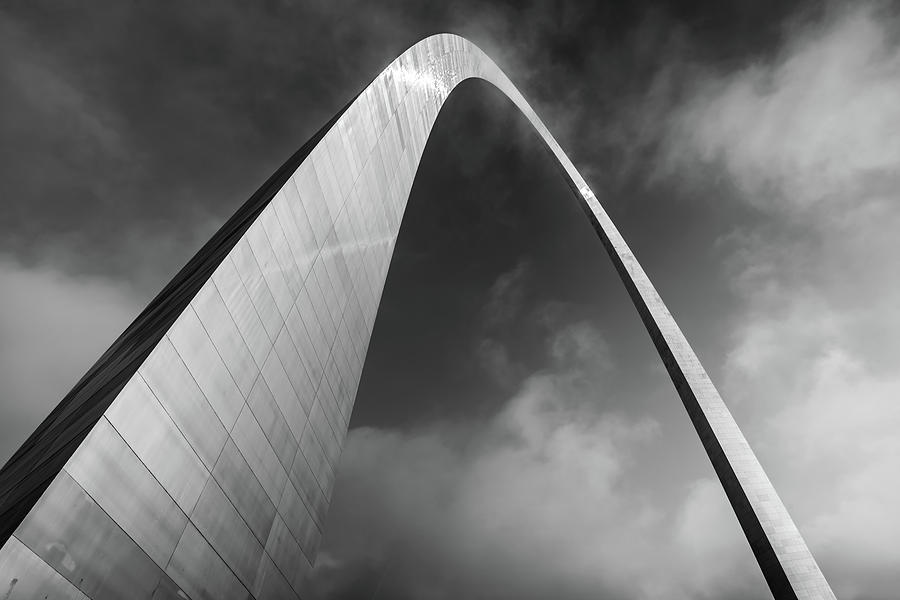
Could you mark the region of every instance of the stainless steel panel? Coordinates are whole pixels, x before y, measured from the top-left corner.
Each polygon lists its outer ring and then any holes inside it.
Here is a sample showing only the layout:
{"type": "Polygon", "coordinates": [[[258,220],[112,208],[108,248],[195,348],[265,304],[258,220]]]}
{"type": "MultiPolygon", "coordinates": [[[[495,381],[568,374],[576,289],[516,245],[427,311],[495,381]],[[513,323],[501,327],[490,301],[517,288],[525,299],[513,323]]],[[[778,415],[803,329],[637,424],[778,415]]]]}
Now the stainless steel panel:
{"type": "Polygon", "coordinates": [[[232,433],[233,440],[269,497],[275,505],[279,502],[287,479],[287,475],[276,454],[249,408],[245,407],[241,414],[232,433]]]}
{"type": "Polygon", "coordinates": [[[333,127],[325,136],[322,141],[330,159],[341,202],[337,205],[337,211],[333,212],[333,217],[336,217],[342,207],[343,201],[350,189],[355,178],[356,174],[349,161],[340,135],[340,131],[339,127],[333,127]]]}
{"type": "Polygon", "coordinates": [[[319,250],[309,219],[301,203],[295,186],[289,182],[273,200],[273,208],[283,229],[294,260],[300,285],[306,277],[319,250]]]}
{"type": "Polygon", "coordinates": [[[322,292],[329,319],[330,326],[323,321],[323,325],[328,335],[329,339],[333,339],[337,324],[338,323],[343,309],[344,299],[338,296],[332,283],[325,266],[327,259],[327,255],[322,252],[314,264],[310,278],[314,275],[322,292]]]}
{"type": "Polygon", "coordinates": [[[219,266],[212,276],[218,290],[235,322],[257,365],[261,367],[271,347],[271,341],[243,282],[229,255],[219,266]]]}
{"type": "Polygon", "coordinates": [[[0,549],[0,597],[4,600],[32,600],[38,598],[61,600],[88,600],[84,594],[15,537],[11,537],[0,549]]]}
{"type": "Polygon", "coordinates": [[[329,132],[332,142],[329,146],[329,153],[332,163],[335,167],[335,173],[341,193],[341,204],[339,207],[338,215],[342,211],[346,198],[355,182],[359,173],[359,169],[354,163],[349,147],[344,145],[344,137],[339,126],[337,126],[329,132]]]}
{"type": "Polygon", "coordinates": [[[283,323],[283,316],[280,312],[272,293],[248,241],[246,236],[237,242],[231,253],[232,260],[270,339],[274,340],[283,323]]]}
{"type": "Polygon", "coordinates": [[[199,318],[192,307],[188,307],[179,317],[167,333],[169,338],[211,406],[219,417],[226,430],[231,430],[244,402],[244,398],[233,377],[229,371],[199,318]]]}
{"type": "Polygon", "coordinates": [[[339,213],[342,199],[341,194],[330,158],[324,145],[320,144],[310,155],[306,161],[312,161],[323,194],[324,202],[328,212],[330,224],[333,223],[339,213]]]}
{"type": "MultiPolygon", "coordinates": [[[[336,405],[337,400],[327,380],[324,380],[318,391],[316,402],[320,407],[319,409],[327,427],[330,431],[333,439],[339,442],[342,440],[337,432],[343,430],[343,419],[339,410],[336,405]]],[[[325,445],[329,438],[320,433],[319,437],[324,449],[329,450],[325,445]]]]}
{"type": "Polygon", "coordinates": [[[358,382],[367,350],[369,335],[365,327],[365,320],[362,307],[357,299],[353,298],[350,303],[349,320],[345,319],[350,334],[349,339],[350,339],[348,357],[354,373],[353,382],[358,382]]]}
{"type": "Polygon", "coordinates": [[[315,391],[307,374],[304,365],[285,326],[275,341],[274,348],[280,359],[289,380],[303,408],[304,413],[308,415],[311,410],[314,401],[315,391]]]}
{"type": "Polygon", "coordinates": [[[288,581],[276,566],[272,559],[265,553],[258,568],[252,591],[256,600],[286,600],[299,598],[295,591],[292,589],[288,581]]]}
{"type": "Polygon", "coordinates": [[[275,506],[268,496],[247,462],[240,453],[233,441],[229,440],[222,452],[212,474],[218,484],[261,544],[265,544],[275,513],[275,506]]]}
{"type": "Polygon", "coordinates": [[[209,474],[203,463],[169,415],[160,404],[140,375],[136,374],[126,385],[106,412],[105,416],[141,461],[186,515],[191,511],[204,486],[209,474]]]}
{"type": "Polygon", "coordinates": [[[370,86],[372,92],[368,99],[371,103],[372,109],[370,113],[373,119],[376,135],[380,144],[380,139],[390,117],[391,111],[387,97],[387,92],[384,78],[379,77],[374,80],[370,86]]]}
{"type": "Polygon", "coordinates": [[[340,393],[336,392],[337,400],[337,406],[343,418],[348,420],[350,403],[353,396],[352,390],[357,377],[355,370],[351,362],[350,355],[354,353],[352,346],[353,341],[345,320],[349,315],[345,314],[345,318],[341,321],[335,343],[332,350],[332,355],[340,377],[341,382],[340,393]]]}
{"type": "Polygon", "coordinates": [[[311,413],[309,418],[309,422],[315,432],[316,436],[322,447],[331,466],[335,466],[340,455],[341,448],[325,414],[323,403],[328,394],[327,392],[319,395],[311,413]]]}
{"type": "Polygon", "coordinates": [[[368,103],[371,99],[372,93],[368,88],[361,96],[360,113],[360,122],[365,136],[364,155],[368,156],[372,149],[377,143],[378,135],[372,115],[373,110],[368,103]]]}
{"type": "Polygon", "coordinates": [[[166,571],[173,581],[184,590],[191,600],[247,600],[251,598],[250,594],[233,572],[199,532],[193,524],[188,523],[166,571]]]}
{"type": "Polygon", "coordinates": [[[317,355],[311,339],[297,307],[295,306],[288,315],[285,325],[292,340],[305,370],[314,389],[317,388],[323,374],[323,370],[322,363],[317,355]]]}
{"type": "Polygon", "coordinates": [[[248,394],[259,371],[250,350],[218,290],[213,279],[209,279],[201,289],[191,303],[196,313],[244,398],[248,394]]]}
{"type": "Polygon", "coordinates": [[[255,575],[261,559],[263,547],[217,483],[210,478],[191,516],[191,522],[244,584],[249,589],[254,583],[255,575]]]}
{"type": "Polygon", "coordinates": [[[348,396],[346,384],[338,366],[338,359],[335,353],[339,351],[339,340],[336,339],[332,349],[332,353],[326,366],[325,373],[330,392],[320,389],[317,399],[324,411],[331,429],[335,433],[343,428],[344,420],[341,403],[346,401],[348,396]]]}
{"type": "Polygon", "coordinates": [[[245,237],[258,264],[265,282],[271,293],[282,317],[287,314],[294,299],[282,268],[278,261],[271,243],[261,220],[257,220],[246,232],[245,237]]]}
{"type": "Polygon", "coordinates": [[[360,348],[358,347],[359,341],[358,336],[361,318],[359,311],[359,305],[354,296],[350,301],[340,326],[341,330],[340,335],[343,364],[347,368],[346,375],[347,379],[354,380],[358,375],[359,356],[360,348]]]}
{"type": "MultiPolygon", "coordinates": [[[[325,354],[320,356],[324,363],[335,333],[335,327],[328,304],[331,292],[330,287],[323,287],[323,279],[325,275],[321,265],[322,258],[320,254],[308,278],[304,289],[308,292],[314,311],[312,315],[316,318],[324,334],[327,348],[325,354]]],[[[324,284],[328,284],[326,279],[324,284]]]]}
{"type": "Polygon", "coordinates": [[[15,535],[36,554],[92,599],[151,598],[163,572],[64,470],[56,478],[17,530],[15,535]]]}
{"type": "Polygon", "coordinates": [[[367,159],[371,146],[368,146],[364,111],[362,106],[358,104],[354,104],[347,110],[347,129],[348,137],[353,146],[356,163],[360,169],[361,169],[367,159]]]}
{"type": "Polygon", "coordinates": [[[332,308],[331,312],[332,320],[336,326],[340,320],[351,292],[350,284],[341,279],[338,262],[343,260],[336,251],[331,252],[327,252],[323,254],[323,265],[324,275],[330,286],[330,300],[332,308]]]}
{"type": "MultiPolygon", "coordinates": [[[[406,146],[412,142],[413,134],[412,118],[411,111],[415,110],[413,103],[406,101],[408,100],[405,96],[403,102],[397,107],[397,116],[400,128],[400,136],[406,151],[406,155],[415,155],[415,150],[406,146]]],[[[411,169],[412,174],[416,169],[411,169]]]]}
{"type": "Polygon", "coordinates": [[[303,498],[319,527],[323,529],[328,505],[327,499],[304,455],[298,448],[296,456],[292,462],[289,474],[289,479],[295,488],[303,498]]]}
{"type": "Polygon", "coordinates": [[[280,191],[273,200],[268,210],[263,211],[259,217],[259,221],[264,229],[277,261],[291,294],[291,304],[296,297],[302,283],[292,251],[284,232],[284,228],[275,209],[276,203],[283,198],[280,191]]]}
{"type": "Polygon", "coordinates": [[[375,125],[372,116],[372,110],[370,105],[372,93],[371,89],[367,88],[360,96],[359,105],[355,104],[350,110],[356,110],[358,108],[360,115],[359,121],[364,134],[364,139],[363,154],[367,156],[375,145],[378,138],[375,125]]]}
{"type": "Polygon", "coordinates": [[[160,342],[141,367],[138,372],[208,469],[212,468],[227,438],[227,433],[218,416],[209,403],[169,339],[165,337],[160,342]]]}
{"type": "Polygon", "coordinates": [[[309,337],[312,344],[312,348],[317,357],[319,365],[324,365],[330,351],[330,341],[327,337],[318,319],[315,306],[312,299],[311,286],[315,288],[313,293],[320,294],[318,287],[313,277],[309,277],[306,284],[299,294],[296,304],[297,311],[306,328],[309,337]]]}
{"type": "Polygon", "coordinates": [[[320,487],[324,492],[331,477],[331,466],[328,461],[325,453],[315,433],[312,428],[308,426],[301,437],[299,444],[300,451],[306,459],[320,487]]]}
{"type": "Polygon", "coordinates": [[[188,594],[167,575],[163,573],[160,581],[152,597],[152,600],[189,600],[188,594]]]}
{"type": "Polygon", "coordinates": [[[360,219],[360,210],[359,188],[355,187],[351,192],[344,210],[335,224],[334,234],[340,247],[347,272],[346,276],[351,285],[355,286],[360,284],[359,258],[361,249],[361,243],[358,231],[358,227],[360,219]]]}
{"type": "Polygon", "coordinates": [[[289,469],[298,445],[296,440],[264,379],[260,376],[255,383],[248,398],[248,405],[257,421],[285,469],[289,469]]]}
{"type": "Polygon", "coordinates": [[[360,257],[368,236],[368,224],[365,219],[365,201],[366,197],[363,180],[365,173],[365,168],[358,182],[349,195],[343,212],[335,224],[335,229],[338,239],[343,246],[349,264],[354,265],[351,269],[355,284],[359,283],[358,278],[365,278],[364,272],[360,268],[360,257]]]}
{"type": "Polygon", "coordinates": [[[276,515],[266,546],[266,552],[272,559],[279,570],[286,578],[293,589],[304,599],[309,598],[306,581],[312,569],[309,561],[304,555],[298,543],[280,516],[276,515]]]}
{"type": "MultiPolygon", "coordinates": [[[[352,117],[348,117],[335,125],[335,130],[340,136],[340,149],[345,153],[350,175],[349,179],[352,187],[355,182],[368,155],[361,152],[356,140],[358,131],[354,130],[352,117]]],[[[348,193],[345,191],[344,196],[348,193]]]]}
{"type": "Polygon", "coordinates": [[[288,377],[280,358],[276,352],[272,352],[263,367],[262,374],[294,436],[298,440],[308,419],[307,415],[288,377]]]}
{"type": "Polygon", "coordinates": [[[102,418],[66,465],[65,470],[122,529],[162,568],[166,566],[188,519],[172,498],[147,469],[106,418],[102,418]]]}
{"type": "MultiPolygon", "coordinates": [[[[326,243],[328,250],[326,254],[326,258],[331,259],[325,263],[333,284],[341,297],[345,299],[351,294],[352,283],[350,279],[343,246],[338,237],[337,228],[330,233],[326,243]]],[[[347,217],[344,211],[338,219],[338,223],[343,222],[347,217]]]]}
{"type": "Polygon", "coordinates": [[[328,233],[332,227],[333,221],[330,217],[319,180],[311,160],[306,160],[298,169],[291,180],[297,189],[299,198],[308,217],[310,225],[317,241],[317,247],[324,243],[328,233]]]}
{"type": "Polygon", "coordinates": [[[290,483],[285,488],[278,511],[290,531],[299,544],[305,556],[309,559],[310,563],[314,561],[321,538],[321,532],[315,523],[309,510],[298,493],[290,483]]]}

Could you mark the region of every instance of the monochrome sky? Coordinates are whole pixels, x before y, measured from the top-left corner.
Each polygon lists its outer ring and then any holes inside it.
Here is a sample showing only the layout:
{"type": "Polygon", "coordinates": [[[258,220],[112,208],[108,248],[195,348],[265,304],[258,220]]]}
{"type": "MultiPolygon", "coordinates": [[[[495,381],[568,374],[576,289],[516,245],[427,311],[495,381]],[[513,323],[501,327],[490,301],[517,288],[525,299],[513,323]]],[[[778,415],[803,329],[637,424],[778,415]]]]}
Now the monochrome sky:
{"type": "MultiPolygon", "coordinates": [[[[148,301],[278,165],[405,48],[428,35],[446,30],[468,37],[495,59],[523,92],[593,187],[699,354],[840,599],[888,599],[900,588],[900,103],[900,12],[889,3],[685,2],[282,2],[12,2],[0,10],[0,462],[5,460],[148,301]]],[[[768,590],[670,381],[598,240],[536,137],[507,100],[484,82],[466,82],[449,99],[429,142],[413,189],[373,335],[316,572],[316,585],[326,600],[475,598],[746,599],[768,597],[768,590]]]]}

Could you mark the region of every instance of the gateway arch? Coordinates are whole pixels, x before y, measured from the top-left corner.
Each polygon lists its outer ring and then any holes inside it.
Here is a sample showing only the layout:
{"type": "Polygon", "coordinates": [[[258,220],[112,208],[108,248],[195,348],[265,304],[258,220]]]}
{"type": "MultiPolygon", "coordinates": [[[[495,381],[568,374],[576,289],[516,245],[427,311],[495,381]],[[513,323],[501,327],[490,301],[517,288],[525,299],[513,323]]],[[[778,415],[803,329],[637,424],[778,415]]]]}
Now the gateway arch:
{"type": "Polygon", "coordinates": [[[454,87],[467,78],[483,78],[504,92],[532,124],[555,157],[614,264],[669,373],[727,495],[773,595],[779,599],[835,598],[800,534],[708,376],[644,271],[580,174],[520,92],[483,51],[459,36],[442,34],[426,38],[402,54],[279,169],[201,249],[113,344],[0,471],[0,598],[179,598],[184,599],[309,598],[308,575],[317,553],[337,467],[390,260],[411,186],[433,123],[454,87]]]}

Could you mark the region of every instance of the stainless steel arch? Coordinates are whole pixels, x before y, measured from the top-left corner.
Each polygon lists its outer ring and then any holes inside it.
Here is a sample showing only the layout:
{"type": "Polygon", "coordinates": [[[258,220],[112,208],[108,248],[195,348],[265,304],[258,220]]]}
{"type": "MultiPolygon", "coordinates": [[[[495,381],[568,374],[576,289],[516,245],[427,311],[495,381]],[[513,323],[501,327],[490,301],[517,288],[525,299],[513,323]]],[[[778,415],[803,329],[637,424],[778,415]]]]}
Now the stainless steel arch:
{"type": "Polygon", "coordinates": [[[507,95],[533,125],[560,164],[615,265],[677,389],[776,598],[835,598],[803,539],[699,361],[638,262],[580,174],[520,92],[483,52],[461,37],[444,33],[421,41],[398,57],[343,111],[265,184],[147,308],[0,472],[0,515],[10,526],[0,553],[0,596],[14,598],[50,593],[60,597],[276,598],[306,596],[305,575],[314,559],[371,331],[406,201],[430,130],[446,98],[461,81],[474,77],[489,81],[507,95]]]}

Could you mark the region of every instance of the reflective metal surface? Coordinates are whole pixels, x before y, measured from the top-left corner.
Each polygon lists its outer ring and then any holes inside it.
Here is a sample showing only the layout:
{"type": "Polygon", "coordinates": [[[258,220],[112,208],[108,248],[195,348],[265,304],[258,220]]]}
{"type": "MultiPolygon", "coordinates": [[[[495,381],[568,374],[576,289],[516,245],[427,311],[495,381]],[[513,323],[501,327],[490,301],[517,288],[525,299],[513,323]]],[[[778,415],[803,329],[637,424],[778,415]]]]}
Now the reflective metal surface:
{"type": "Polygon", "coordinates": [[[150,598],[159,583],[163,571],[84,490],[63,470],[15,533],[16,538],[90,598],[150,598]]]}
{"type": "Polygon", "coordinates": [[[109,422],[104,418],[96,425],[91,433],[66,466],[65,470],[107,515],[149,555],[163,569],[176,546],[187,522],[187,516],[163,487],[152,475],[109,422]]]}
{"type": "Polygon", "coordinates": [[[252,597],[234,573],[216,552],[207,540],[192,523],[189,523],[184,532],[166,570],[171,579],[178,585],[185,595],[193,600],[243,600],[252,597]]]}
{"type": "MultiPolygon", "coordinates": [[[[703,368],[639,264],[585,182],[520,93],[490,59],[465,39],[443,33],[421,41],[399,57],[299,154],[290,170],[279,170],[226,225],[138,320],[133,334],[103,357],[101,367],[122,381],[84,396],[108,398],[92,421],[72,423],[91,432],[82,442],[75,434],[65,442],[77,448],[0,551],[0,593],[13,597],[114,598],[258,598],[307,597],[306,577],[315,556],[365,356],[407,198],[428,136],[442,105],[457,84],[470,77],[486,79],[504,92],[532,123],[562,167],[608,251],[656,345],[732,503],[773,593],[779,598],[834,598],[812,556],[703,368]]],[[[55,415],[37,441],[54,449],[55,415]]],[[[8,478],[29,479],[13,467],[8,478]]]]}
{"type": "Polygon", "coordinates": [[[228,436],[228,432],[167,336],[161,341],[138,371],[138,375],[146,382],[153,394],[206,467],[208,469],[212,468],[228,436]]]}
{"type": "Polygon", "coordinates": [[[232,504],[260,543],[265,543],[274,518],[275,506],[258,480],[249,465],[240,453],[233,441],[229,440],[220,456],[212,475],[232,504]]]}
{"type": "Polygon", "coordinates": [[[0,594],[7,599],[57,598],[61,600],[87,600],[86,596],[48,564],[16,538],[12,537],[0,550],[0,594]]]}

